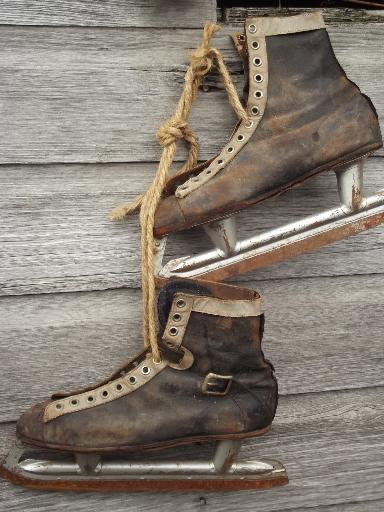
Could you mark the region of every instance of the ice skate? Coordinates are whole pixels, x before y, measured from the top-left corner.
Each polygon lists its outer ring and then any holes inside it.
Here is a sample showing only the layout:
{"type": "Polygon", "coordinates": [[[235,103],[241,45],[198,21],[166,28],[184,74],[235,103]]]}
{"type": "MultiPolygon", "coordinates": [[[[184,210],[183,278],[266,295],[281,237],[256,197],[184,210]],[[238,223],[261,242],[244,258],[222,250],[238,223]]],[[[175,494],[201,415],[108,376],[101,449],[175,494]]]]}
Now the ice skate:
{"type": "Polygon", "coordinates": [[[158,300],[159,333],[158,344],[161,359],[156,360],[149,348],[125,364],[107,379],[85,389],[53,395],[52,399],[34,406],[21,417],[17,425],[17,443],[0,469],[0,474],[12,482],[33,488],[84,491],[200,490],[266,488],[287,483],[285,468],[278,461],[262,460],[235,461],[243,439],[261,435],[268,431],[274,417],[277,403],[277,385],[271,365],[265,360],[261,347],[263,316],[260,308],[261,298],[255,291],[221,284],[186,280],[171,280],[160,292],[158,300]],[[216,450],[211,460],[162,460],[160,450],[158,459],[145,462],[145,452],[180,445],[216,441],[216,450]],[[139,452],[140,459],[132,459],[134,452],[139,452]]]}
{"type": "MultiPolygon", "coordinates": [[[[226,146],[211,160],[192,168],[188,164],[182,171],[167,181],[155,216],[154,229],[158,251],[158,276],[200,277],[218,280],[291,257],[384,223],[384,189],[371,197],[363,198],[363,175],[364,159],[383,145],[376,112],[371,102],[347,77],[335,57],[320,12],[295,16],[247,18],[244,33],[234,38],[245,63],[246,91],[243,112],[234,97],[217,50],[207,44],[199,50],[192,67],[199,56],[208,60],[205,73],[215,59],[232,103],[240,119],[226,146]],[[335,171],[342,204],[338,207],[243,241],[237,239],[234,213],[282,193],[310,178],[325,171],[335,171]],[[203,254],[175,259],[164,266],[160,262],[167,235],[202,224],[216,248],[203,254]]],[[[183,137],[190,141],[192,137],[186,125],[180,126],[180,116],[170,119],[168,134],[176,140],[183,137]]],[[[171,142],[163,137],[165,146],[171,142]]]]}

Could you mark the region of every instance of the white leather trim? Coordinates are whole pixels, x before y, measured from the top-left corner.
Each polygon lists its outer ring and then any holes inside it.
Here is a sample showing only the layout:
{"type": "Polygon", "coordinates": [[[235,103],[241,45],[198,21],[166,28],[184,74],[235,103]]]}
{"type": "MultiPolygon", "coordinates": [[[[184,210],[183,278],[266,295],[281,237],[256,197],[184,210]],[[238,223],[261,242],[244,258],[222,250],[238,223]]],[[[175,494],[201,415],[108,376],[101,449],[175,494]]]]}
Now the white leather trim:
{"type": "Polygon", "coordinates": [[[168,320],[162,338],[168,347],[171,348],[178,349],[182,342],[187,324],[188,326],[189,319],[193,304],[193,296],[180,293],[176,293],[174,297],[171,309],[168,316],[168,320]]]}
{"type": "Polygon", "coordinates": [[[267,102],[268,80],[268,57],[265,37],[257,33],[251,33],[246,30],[245,34],[248,53],[249,81],[249,93],[246,110],[251,123],[241,122],[232,135],[229,141],[224,147],[216,158],[211,162],[207,168],[177,187],[174,195],[178,198],[184,198],[192,192],[209,182],[213,177],[222,172],[248,142],[253,134],[256,130],[264,114],[267,102]],[[258,97],[255,96],[256,91],[260,91],[261,95],[258,97]],[[256,65],[255,58],[259,61],[256,65]],[[259,77],[260,81],[255,79],[259,77]]]}
{"type": "Polygon", "coordinates": [[[248,34],[249,32],[249,28],[252,24],[256,29],[253,35],[266,36],[281,35],[325,28],[325,24],[321,12],[316,12],[306,13],[298,15],[282,17],[251,17],[246,19],[245,24],[245,29],[248,34]]]}
{"type": "Polygon", "coordinates": [[[192,311],[212,315],[236,318],[241,317],[260,316],[262,313],[262,303],[261,299],[249,300],[226,300],[209,297],[203,297],[199,296],[194,299],[193,304],[192,311]]]}
{"type": "Polygon", "coordinates": [[[168,362],[164,360],[157,364],[153,362],[152,356],[148,357],[128,373],[123,376],[92,390],[50,402],[46,407],[44,413],[44,422],[48,422],[58,417],[68,414],[95,407],[117,399],[130,393],[141,387],[151,380],[167,366],[168,362]],[[89,401],[91,397],[92,401],[89,401]]]}
{"type": "Polygon", "coordinates": [[[181,345],[190,319],[190,315],[192,311],[205,314],[234,318],[239,317],[260,316],[262,313],[262,302],[261,298],[249,300],[228,300],[205,296],[196,296],[191,294],[181,293],[176,293],[173,299],[167,322],[162,338],[166,345],[172,349],[178,349],[181,345]]]}

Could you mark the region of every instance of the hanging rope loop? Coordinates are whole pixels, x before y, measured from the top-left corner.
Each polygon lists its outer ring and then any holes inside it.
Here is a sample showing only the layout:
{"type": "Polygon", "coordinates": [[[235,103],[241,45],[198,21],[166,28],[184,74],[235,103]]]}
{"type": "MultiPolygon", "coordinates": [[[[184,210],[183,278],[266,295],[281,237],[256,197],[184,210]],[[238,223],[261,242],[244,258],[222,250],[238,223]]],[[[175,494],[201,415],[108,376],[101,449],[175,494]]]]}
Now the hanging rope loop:
{"type": "MultiPolygon", "coordinates": [[[[204,28],[202,43],[200,47],[193,51],[190,57],[190,68],[193,75],[196,79],[202,78],[211,70],[213,63],[213,57],[212,52],[213,48],[210,47],[210,41],[213,36],[220,28],[219,26],[213,23],[207,23],[204,28]]],[[[185,81],[187,81],[187,74],[185,77],[185,81]]]]}
{"type": "Polygon", "coordinates": [[[204,77],[211,69],[215,61],[223,81],[230,103],[241,120],[249,121],[247,115],[239,99],[223,59],[219,51],[210,46],[210,40],[219,27],[213,23],[207,23],[204,28],[202,43],[191,55],[191,61],[185,76],[183,90],[173,116],[161,125],[157,133],[157,138],[163,149],[156,174],[152,183],[145,193],[136,197],[132,203],[116,208],[111,215],[111,219],[121,219],[134,211],[140,210],[142,283],[143,305],[143,334],[145,346],[150,347],[154,361],[161,362],[161,356],[157,340],[157,326],[155,281],[154,246],[153,230],[156,211],[169,175],[169,170],[173,162],[178,140],[185,140],[189,145],[188,157],[180,172],[191,169],[197,164],[199,149],[198,141],[188,123],[189,114],[195,97],[204,77]]]}
{"type": "MultiPolygon", "coordinates": [[[[202,44],[191,54],[190,63],[184,78],[184,88],[174,115],[159,127],[157,137],[160,144],[165,147],[184,139],[189,145],[187,160],[177,173],[182,173],[193,168],[198,163],[199,147],[198,140],[187,122],[192,104],[204,77],[212,68],[214,61],[222,78],[230,103],[240,120],[248,122],[248,117],[239,99],[228,70],[221,54],[216,48],[210,46],[210,40],[220,27],[213,23],[207,23],[204,28],[202,44]]],[[[110,216],[112,220],[120,220],[134,212],[140,210],[144,194],[140,194],[130,203],[119,206],[112,211],[110,216]]]]}

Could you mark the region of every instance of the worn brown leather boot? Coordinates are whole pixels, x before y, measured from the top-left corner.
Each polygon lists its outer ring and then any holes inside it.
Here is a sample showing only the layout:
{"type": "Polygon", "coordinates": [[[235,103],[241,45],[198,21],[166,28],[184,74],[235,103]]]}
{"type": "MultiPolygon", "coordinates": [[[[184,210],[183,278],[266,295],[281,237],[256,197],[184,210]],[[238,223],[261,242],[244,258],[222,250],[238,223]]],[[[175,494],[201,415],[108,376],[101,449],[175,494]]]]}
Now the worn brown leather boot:
{"type": "Polygon", "coordinates": [[[295,16],[247,18],[241,41],[246,62],[247,92],[246,110],[251,121],[243,121],[238,124],[227,144],[218,155],[203,164],[176,177],[167,183],[166,195],[160,204],[156,215],[154,233],[157,237],[219,219],[280,193],[301,182],[322,172],[340,169],[382,147],[382,140],[376,112],[371,102],[347,76],[336,59],[320,12],[295,16]]]}
{"type": "Polygon", "coordinates": [[[160,326],[159,341],[162,359],[156,364],[147,349],[130,361],[105,380],[87,388],[70,393],[58,393],[50,400],[32,407],[17,422],[17,435],[20,440],[31,445],[63,451],[96,453],[161,448],[200,441],[246,438],[263,434],[268,430],[274,417],[277,403],[277,386],[272,367],[264,358],[261,346],[263,319],[260,295],[255,291],[217,283],[176,280],[168,283],[159,294],[158,313],[160,326]]]}

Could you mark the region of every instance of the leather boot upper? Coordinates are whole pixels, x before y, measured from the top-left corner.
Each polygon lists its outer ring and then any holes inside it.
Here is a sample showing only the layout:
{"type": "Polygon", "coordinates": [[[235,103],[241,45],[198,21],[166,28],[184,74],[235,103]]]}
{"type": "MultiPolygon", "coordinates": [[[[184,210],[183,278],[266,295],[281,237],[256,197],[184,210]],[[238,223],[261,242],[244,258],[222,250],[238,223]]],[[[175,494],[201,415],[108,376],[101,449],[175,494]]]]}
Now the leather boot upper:
{"type": "Polygon", "coordinates": [[[274,416],[277,402],[277,386],[271,366],[264,358],[261,348],[263,325],[259,295],[253,291],[216,283],[201,284],[189,281],[176,280],[169,283],[161,292],[159,298],[159,338],[164,364],[157,369],[146,351],[122,367],[108,379],[88,388],[71,393],[54,395],[53,399],[33,407],[22,416],[17,425],[18,436],[29,443],[52,448],[77,451],[130,450],[176,443],[181,440],[256,432],[269,426],[274,416]],[[155,374],[148,374],[148,369],[155,374]]]}
{"type": "Polygon", "coordinates": [[[168,196],[163,198],[156,213],[154,235],[159,236],[218,219],[270,197],[315,174],[347,163],[381,147],[382,140],[376,113],[370,101],[346,75],[335,57],[326,29],[321,27],[321,15],[315,14],[283,18],[248,18],[245,23],[245,51],[248,57],[247,84],[248,95],[247,110],[253,125],[249,139],[249,127],[239,124],[229,142],[219,155],[204,166],[191,171],[183,177],[178,177],[168,183],[168,196]],[[276,23],[276,31],[269,29],[276,23]]]}

